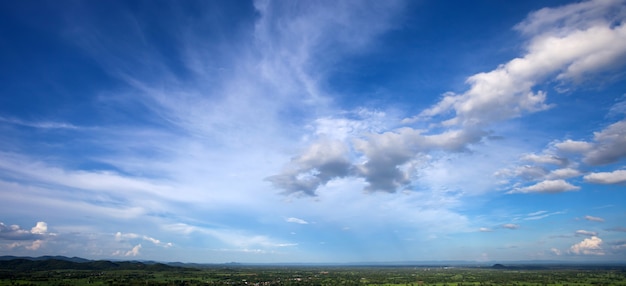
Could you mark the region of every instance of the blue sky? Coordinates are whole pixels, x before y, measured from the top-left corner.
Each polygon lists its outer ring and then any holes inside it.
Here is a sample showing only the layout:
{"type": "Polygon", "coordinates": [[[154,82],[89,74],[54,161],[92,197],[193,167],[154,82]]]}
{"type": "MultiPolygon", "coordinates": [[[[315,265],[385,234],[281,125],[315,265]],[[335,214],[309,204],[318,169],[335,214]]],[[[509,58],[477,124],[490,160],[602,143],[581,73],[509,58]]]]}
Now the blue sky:
{"type": "Polygon", "coordinates": [[[135,259],[194,262],[367,262],[439,260],[499,261],[514,260],[625,261],[626,241],[626,2],[615,0],[579,1],[35,1],[0,2],[0,253],[7,255],[61,255],[100,259],[135,259]]]}

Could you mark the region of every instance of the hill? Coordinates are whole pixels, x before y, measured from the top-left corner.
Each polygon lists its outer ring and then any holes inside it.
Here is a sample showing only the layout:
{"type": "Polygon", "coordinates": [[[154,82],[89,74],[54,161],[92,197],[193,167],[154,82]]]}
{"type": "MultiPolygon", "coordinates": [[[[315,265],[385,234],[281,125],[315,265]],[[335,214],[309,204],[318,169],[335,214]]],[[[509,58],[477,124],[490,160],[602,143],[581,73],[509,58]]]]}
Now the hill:
{"type": "Polygon", "coordinates": [[[171,266],[160,263],[147,264],[140,262],[131,262],[127,261],[119,262],[115,262],[104,260],[94,261],[86,260],[83,262],[77,262],[69,260],[59,259],[55,258],[41,259],[13,258],[15,259],[8,259],[0,260],[0,270],[7,270],[24,272],[29,271],[65,270],[98,270],[102,271],[107,270],[137,270],[162,271],[181,270],[186,268],[171,266]]]}

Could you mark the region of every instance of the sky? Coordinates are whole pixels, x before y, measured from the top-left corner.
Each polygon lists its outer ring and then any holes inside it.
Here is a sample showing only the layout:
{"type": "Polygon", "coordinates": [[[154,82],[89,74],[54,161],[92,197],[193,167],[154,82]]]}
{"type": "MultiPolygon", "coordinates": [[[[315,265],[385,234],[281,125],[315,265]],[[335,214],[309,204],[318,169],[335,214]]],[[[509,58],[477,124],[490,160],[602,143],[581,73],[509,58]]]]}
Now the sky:
{"type": "Polygon", "coordinates": [[[60,255],[99,259],[174,261],[208,263],[331,263],[463,260],[479,262],[533,260],[584,262],[625,262],[626,254],[626,0],[543,1],[393,1],[0,1],[0,254],[23,256],[60,255]]]}

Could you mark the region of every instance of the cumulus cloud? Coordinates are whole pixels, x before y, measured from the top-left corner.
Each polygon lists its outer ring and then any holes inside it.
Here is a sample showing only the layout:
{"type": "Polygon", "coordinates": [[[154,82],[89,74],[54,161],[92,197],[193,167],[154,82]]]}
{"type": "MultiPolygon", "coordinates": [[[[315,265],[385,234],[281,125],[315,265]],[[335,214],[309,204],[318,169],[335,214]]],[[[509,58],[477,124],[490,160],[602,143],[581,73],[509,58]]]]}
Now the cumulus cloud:
{"type": "Polygon", "coordinates": [[[622,1],[605,1],[600,0],[572,4],[560,7],[541,10],[531,14],[515,28],[530,38],[526,54],[499,66],[494,70],[474,75],[468,78],[469,90],[461,94],[449,93],[444,95],[440,102],[420,114],[421,117],[443,116],[453,111],[455,116],[445,121],[444,125],[481,125],[517,117],[526,114],[547,109],[552,106],[546,103],[547,95],[545,91],[534,91],[533,87],[546,78],[555,74],[558,80],[578,79],[584,75],[601,70],[612,63],[621,63],[620,59],[626,56],[626,25],[616,24],[621,22],[624,17],[622,1]],[[588,13],[588,7],[593,7],[593,13],[588,13]]]}
{"type": "MultiPolygon", "coordinates": [[[[314,143],[299,156],[293,159],[289,168],[277,175],[271,176],[267,180],[286,194],[298,193],[314,196],[317,189],[333,179],[349,176],[361,178],[366,182],[365,191],[395,192],[400,189],[410,186],[414,178],[415,159],[419,156],[434,151],[457,152],[466,150],[469,145],[479,142],[488,134],[481,129],[492,123],[547,109],[552,106],[546,102],[547,92],[534,90],[536,85],[551,76],[561,80],[578,78],[588,73],[603,70],[597,63],[614,60],[626,55],[626,35],[626,26],[613,24],[614,11],[620,4],[611,2],[581,18],[583,8],[596,2],[592,1],[583,4],[573,4],[531,14],[515,28],[529,37],[526,53],[521,57],[512,60],[491,71],[473,75],[468,78],[470,88],[462,94],[445,93],[439,102],[412,118],[404,120],[404,124],[414,123],[418,120],[441,119],[443,123],[430,125],[444,127],[443,131],[421,130],[406,127],[377,131],[363,127],[357,121],[333,119],[339,124],[336,130],[326,128],[324,132],[344,143],[314,143]],[[329,150],[336,150],[340,144],[345,144],[338,153],[321,153],[317,161],[305,159],[307,153],[326,144],[329,150]],[[571,29],[564,29],[563,22],[574,23],[571,29]],[[369,130],[360,134],[350,131],[355,127],[360,130],[369,130]],[[537,17],[546,13],[552,16],[546,18],[537,17]]],[[[518,189],[518,192],[559,192],[579,189],[562,179],[580,175],[573,169],[556,170],[549,174],[547,170],[537,167],[519,171],[532,180],[549,179],[534,186],[518,189]]],[[[569,163],[568,159],[554,155],[542,155],[530,154],[521,159],[537,164],[566,167],[569,163]]],[[[568,141],[558,145],[564,150],[592,150],[583,143],[568,141]]],[[[599,133],[598,140],[607,137],[599,133]]],[[[606,145],[613,150],[616,145],[606,145]]],[[[618,14],[620,21],[625,15],[618,14]]]]}
{"type": "Polygon", "coordinates": [[[611,164],[626,158],[626,120],[621,120],[610,125],[598,132],[594,132],[593,139],[591,142],[583,141],[577,141],[569,139],[561,142],[555,143],[554,146],[557,150],[566,153],[582,154],[584,163],[594,166],[611,164]]]}
{"type": "Polygon", "coordinates": [[[478,231],[483,232],[492,232],[492,229],[484,227],[482,227],[478,229],[480,230],[478,231]]]}
{"type": "Polygon", "coordinates": [[[555,144],[553,145],[559,150],[568,153],[584,153],[589,151],[593,148],[593,144],[583,141],[576,141],[569,139],[566,140],[555,144]]]}
{"type": "Polygon", "coordinates": [[[552,155],[543,154],[545,155],[529,154],[522,156],[521,160],[526,161],[528,161],[539,164],[551,164],[560,166],[564,166],[568,164],[568,160],[566,158],[562,158],[552,155]]]}
{"type": "Polygon", "coordinates": [[[501,177],[512,177],[519,178],[526,181],[553,180],[566,179],[579,176],[582,174],[579,170],[572,168],[564,168],[551,170],[542,166],[532,165],[523,165],[518,167],[503,169],[498,171],[495,175],[501,177]]]}
{"type": "Polygon", "coordinates": [[[594,132],[594,148],[585,154],[583,161],[588,164],[593,165],[604,165],[616,162],[626,157],[626,120],[622,120],[611,125],[599,132],[594,132]]]}
{"type": "Polygon", "coordinates": [[[43,238],[46,233],[47,235],[47,224],[44,222],[38,222],[30,231],[22,228],[18,225],[7,225],[1,222],[0,223],[0,239],[5,240],[35,240],[43,238]]]}
{"type": "Polygon", "coordinates": [[[580,236],[597,236],[598,234],[597,232],[582,230],[577,230],[575,233],[575,235],[580,236]]]}
{"type": "Polygon", "coordinates": [[[36,234],[43,234],[47,233],[47,223],[43,222],[37,222],[36,226],[35,226],[31,229],[31,233],[36,234]]]}
{"type": "Polygon", "coordinates": [[[522,166],[518,167],[514,170],[513,175],[514,175],[521,178],[525,180],[536,180],[542,178],[546,176],[548,171],[544,168],[539,166],[527,165],[522,166]]]}
{"type": "Polygon", "coordinates": [[[486,134],[478,130],[452,130],[432,135],[424,135],[423,131],[410,128],[402,128],[391,132],[387,132],[380,134],[369,134],[366,139],[354,139],[354,149],[366,156],[366,162],[357,166],[357,172],[359,176],[363,177],[368,184],[365,191],[375,191],[394,192],[399,188],[407,185],[411,182],[409,170],[400,168],[425,152],[435,150],[440,150],[452,152],[459,152],[464,151],[468,144],[477,142],[486,134]]]}
{"type": "Polygon", "coordinates": [[[135,256],[139,255],[139,250],[141,249],[142,245],[140,244],[137,245],[132,248],[132,249],[125,253],[125,256],[135,256]]]}
{"type": "Polygon", "coordinates": [[[569,251],[574,254],[581,255],[604,255],[605,253],[601,246],[602,246],[602,239],[596,236],[592,236],[591,238],[586,238],[582,241],[578,243],[571,246],[569,251]]]}
{"type": "Polygon", "coordinates": [[[348,158],[348,148],[343,142],[335,140],[323,140],[310,145],[299,157],[293,158],[289,167],[280,174],[268,177],[266,180],[270,181],[276,188],[283,189],[285,194],[300,193],[313,196],[317,188],[335,178],[345,177],[349,174],[351,167],[351,163],[348,158]]]}
{"type": "Polygon", "coordinates": [[[618,170],[611,172],[605,172],[591,173],[584,176],[584,180],[591,183],[602,184],[622,184],[626,183],[626,170],[618,170]]]}
{"type": "Polygon", "coordinates": [[[602,219],[604,218],[598,217],[588,215],[583,218],[586,220],[596,222],[603,222],[606,220],[602,219]]]}
{"type": "Polygon", "coordinates": [[[128,251],[118,250],[114,251],[111,255],[116,256],[136,256],[140,255],[140,250],[142,247],[142,245],[141,244],[137,244],[129,250],[128,251]]]}
{"type": "Polygon", "coordinates": [[[518,229],[519,229],[520,226],[516,224],[508,223],[510,224],[504,224],[500,227],[513,230],[518,229]]]}
{"type": "Polygon", "coordinates": [[[579,176],[582,174],[579,170],[572,168],[564,168],[560,169],[553,170],[545,177],[548,179],[554,180],[555,179],[565,179],[579,176]]]}
{"type": "Polygon", "coordinates": [[[292,217],[290,217],[286,219],[286,222],[300,224],[308,224],[310,223],[305,220],[298,218],[292,217]]]}
{"type": "Polygon", "coordinates": [[[350,149],[346,143],[336,140],[324,140],[311,144],[301,155],[294,158],[288,168],[280,174],[266,178],[276,187],[283,189],[286,194],[299,193],[314,195],[317,188],[335,178],[351,176],[363,178],[367,183],[365,190],[369,192],[377,191],[394,192],[411,182],[410,163],[421,155],[434,150],[441,150],[451,152],[465,152],[468,144],[479,142],[486,132],[475,129],[450,130],[437,134],[424,134],[424,131],[406,127],[382,133],[367,133],[361,137],[354,137],[350,149]],[[364,162],[353,162],[348,158],[359,155],[363,155],[364,162]],[[357,155],[348,152],[352,149],[357,152],[357,155]]]}
{"type": "Polygon", "coordinates": [[[561,180],[546,180],[530,186],[521,188],[515,189],[509,192],[510,194],[517,193],[557,193],[569,191],[576,191],[580,189],[580,187],[572,185],[564,180],[560,179],[561,180]]]}
{"type": "MultiPolygon", "coordinates": [[[[612,124],[598,132],[594,132],[593,140],[589,142],[569,140],[553,143],[543,151],[543,155],[528,154],[521,157],[522,161],[531,162],[538,165],[525,165],[501,170],[496,175],[506,177],[512,177],[528,181],[544,181],[532,186],[522,188],[518,187],[509,193],[548,192],[556,192],[576,190],[580,189],[563,180],[584,175],[578,168],[581,158],[583,163],[591,166],[604,165],[618,162],[626,157],[626,119],[612,124]],[[549,165],[562,167],[550,170],[549,165]],[[563,157],[574,155],[571,159],[563,157]]],[[[626,170],[616,170],[609,172],[593,172],[586,174],[583,178],[585,182],[599,184],[626,184],[626,170]]]]}
{"type": "Polygon", "coordinates": [[[29,230],[21,228],[19,225],[7,225],[0,221],[0,248],[4,247],[11,249],[21,248],[33,251],[39,249],[45,245],[47,240],[55,236],[57,234],[48,232],[48,227],[46,222],[41,221],[36,223],[36,225],[29,230]],[[3,241],[13,241],[9,243],[3,243],[3,241]]]}

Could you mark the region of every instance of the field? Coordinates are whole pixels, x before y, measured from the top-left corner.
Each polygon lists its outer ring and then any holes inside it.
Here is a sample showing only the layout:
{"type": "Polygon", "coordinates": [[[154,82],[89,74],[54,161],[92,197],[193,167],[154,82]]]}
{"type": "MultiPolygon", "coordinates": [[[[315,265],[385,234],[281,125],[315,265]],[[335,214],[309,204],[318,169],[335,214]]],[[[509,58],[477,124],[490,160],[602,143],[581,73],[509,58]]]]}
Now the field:
{"type": "Polygon", "coordinates": [[[104,270],[52,270],[22,269],[18,271],[6,269],[0,270],[0,285],[382,285],[387,286],[424,285],[451,286],[474,285],[526,285],[531,286],[622,285],[626,285],[626,267],[552,267],[539,269],[517,268],[495,269],[488,267],[471,267],[465,268],[390,266],[382,267],[356,266],[352,267],[328,266],[261,266],[223,265],[201,268],[163,267],[158,268],[142,267],[138,269],[104,270]]]}

